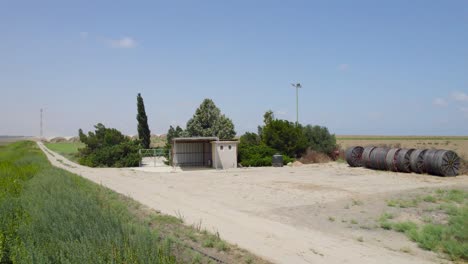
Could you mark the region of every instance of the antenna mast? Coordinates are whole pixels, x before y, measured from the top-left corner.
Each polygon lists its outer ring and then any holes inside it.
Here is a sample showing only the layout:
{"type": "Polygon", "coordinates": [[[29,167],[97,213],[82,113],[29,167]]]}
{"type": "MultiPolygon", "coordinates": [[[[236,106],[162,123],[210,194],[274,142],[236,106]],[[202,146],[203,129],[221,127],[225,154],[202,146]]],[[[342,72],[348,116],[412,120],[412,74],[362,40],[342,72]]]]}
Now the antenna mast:
{"type": "Polygon", "coordinates": [[[43,110],[41,107],[40,112],[40,137],[42,140],[43,136],[43,110]]]}

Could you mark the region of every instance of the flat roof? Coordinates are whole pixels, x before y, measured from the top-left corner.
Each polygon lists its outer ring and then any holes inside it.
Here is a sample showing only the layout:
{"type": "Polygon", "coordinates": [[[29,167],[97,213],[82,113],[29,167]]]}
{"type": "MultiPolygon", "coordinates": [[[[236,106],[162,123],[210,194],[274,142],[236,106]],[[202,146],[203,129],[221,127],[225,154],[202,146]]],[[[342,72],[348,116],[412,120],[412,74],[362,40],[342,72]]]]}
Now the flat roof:
{"type": "Polygon", "coordinates": [[[213,144],[224,144],[222,143],[227,144],[225,143],[232,144],[237,144],[240,142],[238,141],[234,141],[230,140],[228,141],[224,141],[220,140],[222,141],[215,141],[210,143],[213,144]]]}
{"type": "Polygon", "coordinates": [[[217,137],[180,137],[178,138],[173,138],[172,141],[177,143],[178,142],[182,143],[197,142],[204,142],[219,141],[219,138],[217,137]]]}

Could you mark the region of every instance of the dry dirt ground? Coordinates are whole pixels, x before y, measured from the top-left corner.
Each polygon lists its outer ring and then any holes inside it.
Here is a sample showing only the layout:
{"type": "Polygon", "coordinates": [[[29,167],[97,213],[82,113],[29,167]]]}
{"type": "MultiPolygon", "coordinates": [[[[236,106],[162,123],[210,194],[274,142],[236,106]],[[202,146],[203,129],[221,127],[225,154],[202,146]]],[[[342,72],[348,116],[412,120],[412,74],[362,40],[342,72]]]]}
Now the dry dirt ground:
{"type": "MultiPolygon", "coordinates": [[[[44,151],[52,164],[82,176],[135,199],[143,204],[167,214],[183,218],[186,223],[201,224],[209,230],[219,233],[223,239],[228,241],[276,263],[440,263],[449,262],[436,253],[421,250],[403,234],[385,230],[376,226],[376,220],[386,209],[386,200],[436,188],[461,188],[468,189],[468,176],[464,175],[456,177],[446,178],[422,175],[373,171],[361,168],[350,168],[345,164],[333,163],[277,168],[246,168],[223,171],[211,170],[180,171],[174,172],[150,172],[131,169],[97,168],[84,167],[71,162],[55,153],[44,151]]],[[[44,149],[43,143],[38,142],[39,146],[44,149]]]]}

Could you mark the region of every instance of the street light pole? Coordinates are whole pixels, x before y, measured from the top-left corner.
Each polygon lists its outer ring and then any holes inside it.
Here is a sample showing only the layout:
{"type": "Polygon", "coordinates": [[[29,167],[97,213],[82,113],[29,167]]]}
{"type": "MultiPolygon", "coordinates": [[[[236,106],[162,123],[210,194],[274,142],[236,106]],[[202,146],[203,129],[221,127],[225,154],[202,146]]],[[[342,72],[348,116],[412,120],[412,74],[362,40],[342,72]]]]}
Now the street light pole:
{"type": "Polygon", "coordinates": [[[295,83],[291,83],[292,86],[296,88],[296,127],[297,127],[299,123],[298,104],[298,89],[303,87],[301,85],[300,83],[293,84],[295,83]]]}

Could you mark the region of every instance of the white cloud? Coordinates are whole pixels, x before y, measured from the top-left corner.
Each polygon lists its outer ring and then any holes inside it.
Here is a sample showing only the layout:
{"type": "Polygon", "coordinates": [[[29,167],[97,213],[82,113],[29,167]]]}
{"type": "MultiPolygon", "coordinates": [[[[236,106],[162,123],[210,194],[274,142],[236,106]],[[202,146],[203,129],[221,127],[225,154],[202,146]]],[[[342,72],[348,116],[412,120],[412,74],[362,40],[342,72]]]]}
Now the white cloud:
{"type": "Polygon", "coordinates": [[[441,98],[436,98],[435,100],[434,98],[433,105],[438,106],[445,106],[447,105],[447,101],[445,99],[441,98]]]}
{"type": "Polygon", "coordinates": [[[136,47],[137,43],[133,38],[129,37],[122,37],[124,38],[116,39],[111,39],[110,42],[112,47],[119,48],[132,48],[136,47]]]}
{"type": "Polygon", "coordinates": [[[343,71],[347,71],[350,67],[350,65],[348,64],[342,64],[338,65],[338,70],[343,71]]]}
{"type": "Polygon", "coordinates": [[[466,93],[460,92],[453,92],[452,94],[452,98],[457,101],[468,102],[468,95],[466,93]]]}
{"type": "Polygon", "coordinates": [[[89,35],[89,33],[87,32],[80,32],[80,37],[84,39],[86,39],[89,35]]]}

